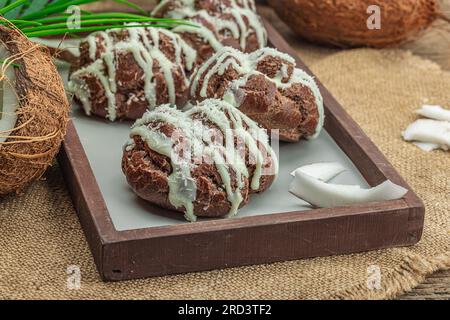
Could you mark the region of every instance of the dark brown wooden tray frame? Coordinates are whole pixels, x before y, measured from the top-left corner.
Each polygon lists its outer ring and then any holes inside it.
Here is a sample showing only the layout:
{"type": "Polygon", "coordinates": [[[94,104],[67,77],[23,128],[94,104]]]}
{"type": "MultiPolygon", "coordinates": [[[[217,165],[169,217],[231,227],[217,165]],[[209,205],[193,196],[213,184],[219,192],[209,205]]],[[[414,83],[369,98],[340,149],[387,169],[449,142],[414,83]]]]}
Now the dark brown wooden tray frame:
{"type": "MultiPolygon", "coordinates": [[[[232,219],[226,219],[125,231],[118,231],[114,228],[105,203],[83,148],[73,124],[69,124],[67,135],[59,156],[59,161],[75,207],[101,277],[104,281],[114,281],[215,269],[246,265],[267,263],[313,257],[352,253],[392,247],[413,245],[419,241],[422,234],[424,218],[424,206],[422,202],[395,170],[383,155],[322,84],[317,80],[323,95],[326,114],[325,129],[353,162],[370,185],[374,186],[388,179],[411,190],[403,199],[326,209],[316,209],[307,211],[273,214],[232,219]]],[[[293,50],[271,25],[266,22],[270,41],[273,46],[295,57],[299,67],[312,74],[293,50]]]]}

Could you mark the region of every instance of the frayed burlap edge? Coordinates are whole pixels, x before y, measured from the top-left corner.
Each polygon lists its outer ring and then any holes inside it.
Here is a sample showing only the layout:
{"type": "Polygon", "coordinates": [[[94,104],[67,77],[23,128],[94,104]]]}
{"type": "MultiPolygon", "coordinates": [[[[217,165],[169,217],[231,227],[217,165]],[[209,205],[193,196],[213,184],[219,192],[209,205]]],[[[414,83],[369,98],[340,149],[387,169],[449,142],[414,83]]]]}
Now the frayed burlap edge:
{"type": "Polygon", "coordinates": [[[433,257],[427,258],[421,257],[410,252],[394,270],[382,278],[382,288],[378,290],[368,288],[367,284],[359,284],[348,289],[331,294],[327,299],[348,299],[354,300],[369,299],[373,300],[382,299],[392,299],[413,289],[425,280],[428,275],[441,270],[450,270],[450,251],[433,257]]]}

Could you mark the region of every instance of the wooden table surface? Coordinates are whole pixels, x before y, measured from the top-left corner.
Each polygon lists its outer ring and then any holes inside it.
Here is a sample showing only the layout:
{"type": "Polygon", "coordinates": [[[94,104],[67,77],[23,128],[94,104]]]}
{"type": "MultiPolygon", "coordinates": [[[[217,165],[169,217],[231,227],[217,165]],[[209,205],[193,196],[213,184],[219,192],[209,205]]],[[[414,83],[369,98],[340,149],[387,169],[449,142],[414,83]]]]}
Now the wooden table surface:
{"type": "MultiPolygon", "coordinates": [[[[430,59],[438,63],[445,69],[450,70],[450,26],[438,21],[438,27],[424,34],[422,38],[414,42],[402,46],[402,47],[422,56],[430,59]]],[[[411,291],[397,298],[403,300],[429,299],[450,300],[450,270],[435,273],[426,278],[424,282],[411,291]]],[[[283,24],[272,10],[267,5],[258,5],[259,12],[271,21],[276,26],[277,30],[288,38],[290,44],[295,48],[295,42],[301,42],[302,40],[296,38],[289,29],[283,24]]],[[[450,16],[450,0],[442,0],[443,8],[444,12],[450,16]]],[[[144,0],[133,0],[134,3],[140,3],[143,7],[147,7],[154,1],[144,0]]],[[[117,7],[117,3],[111,2],[111,6],[117,7]]],[[[102,9],[106,11],[105,3],[102,3],[102,9]]]]}
{"type": "MultiPolygon", "coordinates": [[[[422,56],[430,59],[438,63],[445,69],[450,70],[450,31],[444,35],[440,32],[432,31],[424,34],[422,38],[413,43],[408,43],[402,47],[422,56]],[[442,42],[442,36],[446,37],[448,41],[442,42]],[[429,48],[430,44],[436,44],[429,48]]],[[[426,278],[426,280],[412,291],[397,298],[400,300],[433,299],[446,300],[450,300],[450,270],[438,272],[426,278]]],[[[260,14],[267,18],[272,24],[276,26],[277,30],[286,37],[291,45],[295,48],[296,44],[303,42],[298,39],[280,19],[276,15],[270,7],[263,5],[259,5],[258,9],[260,14]]],[[[446,1],[446,11],[450,13],[450,0],[446,1]]]]}

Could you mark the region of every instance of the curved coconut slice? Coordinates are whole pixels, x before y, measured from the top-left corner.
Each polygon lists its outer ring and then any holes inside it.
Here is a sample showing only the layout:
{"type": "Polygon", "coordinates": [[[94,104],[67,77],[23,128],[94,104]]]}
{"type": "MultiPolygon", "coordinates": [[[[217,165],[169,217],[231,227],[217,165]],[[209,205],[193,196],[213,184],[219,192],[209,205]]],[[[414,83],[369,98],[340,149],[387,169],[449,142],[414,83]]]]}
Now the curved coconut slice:
{"type": "Polygon", "coordinates": [[[295,172],[299,171],[304,173],[319,180],[327,182],[346,170],[340,163],[336,162],[318,162],[320,163],[315,163],[308,165],[303,166],[291,172],[291,175],[295,177],[295,172]]]}
{"type": "Polygon", "coordinates": [[[450,146],[450,122],[445,121],[441,121],[426,119],[419,119],[414,122],[402,133],[404,140],[409,141],[416,141],[437,144],[442,148],[447,150],[450,146]]]}
{"type": "Polygon", "coordinates": [[[295,178],[289,187],[289,191],[296,196],[309,203],[315,206],[320,207],[328,208],[353,204],[370,202],[399,199],[403,197],[409,190],[395,184],[388,180],[375,187],[368,189],[364,189],[357,185],[344,185],[327,183],[306,174],[300,171],[296,171],[295,178]]]}
{"type": "Polygon", "coordinates": [[[416,113],[423,116],[427,118],[444,121],[450,121],[450,110],[445,109],[440,106],[436,105],[423,105],[421,109],[416,110],[416,113]]]}
{"type": "MultiPolygon", "coordinates": [[[[17,116],[16,112],[19,106],[17,95],[14,88],[15,84],[15,74],[13,65],[8,67],[9,68],[4,69],[3,64],[4,63],[0,62],[0,142],[4,142],[11,133],[15,127],[17,120],[17,116]],[[2,72],[4,71],[4,75],[2,72]]],[[[3,61],[8,57],[9,57],[9,53],[4,46],[0,44],[0,60],[3,61]]]]}

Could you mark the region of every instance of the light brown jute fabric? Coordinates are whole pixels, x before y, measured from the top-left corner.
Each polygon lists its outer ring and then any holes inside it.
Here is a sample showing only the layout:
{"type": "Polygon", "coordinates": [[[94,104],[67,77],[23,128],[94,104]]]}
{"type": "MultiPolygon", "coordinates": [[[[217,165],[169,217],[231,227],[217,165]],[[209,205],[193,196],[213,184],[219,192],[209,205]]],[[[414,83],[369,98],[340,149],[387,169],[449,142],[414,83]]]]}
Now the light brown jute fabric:
{"type": "MultiPolygon", "coordinates": [[[[300,299],[325,298],[391,298],[413,287],[428,274],[439,269],[450,268],[450,184],[449,180],[450,154],[442,151],[427,153],[401,140],[400,132],[417,117],[413,111],[425,102],[446,105],[450,104],[450,73],[441,71],[436,65],[401,51],[380,51],[361,49],[321,57],[311,66],[318,76],[379,147],[425,202],[426,208],[425,232],[422,241],[414,247],[391,249],[367,253],[296,261],[215,271],[116,283],[101,283],[57,165],[50,169],[43,180],[32,185],[23,196],[0,199],[0,298],[89,298],[172,299],[245,298],[300,299]],[[80,265],[82,276],[80,290],[69,290],[66,286],[68,265],[80,265]],[[367,268],[371,265],[378,265],[381,271],[381,289],[370,290],[367,286],[367,268]]],[[[307,60],[312,63],[311,55],[307,60]]]]}

